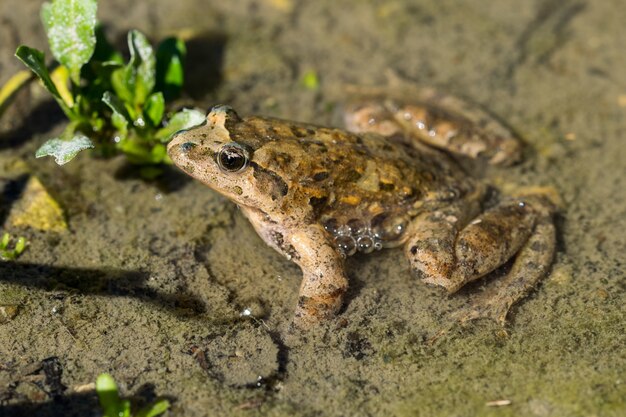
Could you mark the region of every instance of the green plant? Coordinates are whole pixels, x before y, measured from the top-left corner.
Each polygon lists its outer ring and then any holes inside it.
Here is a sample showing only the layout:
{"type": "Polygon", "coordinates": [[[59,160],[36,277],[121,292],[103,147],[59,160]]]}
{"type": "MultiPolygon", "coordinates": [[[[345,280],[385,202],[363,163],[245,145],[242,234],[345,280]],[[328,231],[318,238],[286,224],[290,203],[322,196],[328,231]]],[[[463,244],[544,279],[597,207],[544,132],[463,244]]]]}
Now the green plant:
{"type": "Polygon", "coordinates": [[[43,85],[52,95],[70,121],[60,137],[49,140],[36,151],[36,157],[53,156],[59,165],[67,163],[83,150],[93,148],[106,157],[120,151],[127,156],[130,162],[144,165],[167,163],[166,144],[173,133],[204,122],[205,115],[197,110],[185,109],[172,115],[165,121],[165,102],[178,96],[184,83],[183,64],[186,53],[184,42],[176,38],[169,38],[160,43],[155,53],[146,37],[135,29],[128,33],[129,61],[124,63],[122,55],[110,45],[96,19],[97,0],[55,0],[42,6],[41,15],[51,50],[60,66],[51,74],[46,66],[44,52],[22,45],[17,49],[16,56],[39,77],[43,85]]]}
{"type": "Polygon", "coordinates": [[[21,255],[27,247],[28,243],[24,237],[19,237],[14,245],[13,249],[9,249],[11,241],[11,237],[8,233],[4,233],[0,242],[0,260],[6,261],[7,260],[14,260],[21,255]]]}
{"type": "Polygon", "coordinates": [[[157,416],[163,413],[169,408],[170,404],[168,400],[164,399],[157,400],[155,403],[147,405],[136,413],[131,413],[131,404],[129,400],[122,400],[119,396],[118,388],[112,376],[106,373],[99,375],[96,381],[96,391],[99,398],[100,404],[104,411],[104,417],[152,417],[157,416]]]}

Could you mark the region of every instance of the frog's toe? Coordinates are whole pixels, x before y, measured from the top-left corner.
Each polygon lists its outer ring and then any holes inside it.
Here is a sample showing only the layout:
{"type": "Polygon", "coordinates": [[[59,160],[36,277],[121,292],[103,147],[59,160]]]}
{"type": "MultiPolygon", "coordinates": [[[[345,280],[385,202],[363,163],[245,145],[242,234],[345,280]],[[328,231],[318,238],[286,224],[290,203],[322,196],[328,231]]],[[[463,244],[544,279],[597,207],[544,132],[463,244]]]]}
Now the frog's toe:
{"type": "Polygon", "coordinates": [[[506,322],[506,318],[511,307],[512,303],[502,302],[488,302],[483,304],[479,303],[474,304],[467,308],[458,311],[453,317],[455,321],[462,325],[475,320],[484,319],[489,319],[502,326],[505,326],[506,322]]]}

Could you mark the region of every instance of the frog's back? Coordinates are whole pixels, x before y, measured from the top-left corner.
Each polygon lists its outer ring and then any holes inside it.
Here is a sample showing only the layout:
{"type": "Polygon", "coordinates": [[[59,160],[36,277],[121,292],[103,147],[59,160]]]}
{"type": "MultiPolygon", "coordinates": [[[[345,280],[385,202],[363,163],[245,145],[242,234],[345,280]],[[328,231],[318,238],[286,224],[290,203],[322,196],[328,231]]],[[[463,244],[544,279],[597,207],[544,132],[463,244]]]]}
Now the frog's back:
{"type": "MultiPolygon", "coordinates": [[[[290,190],[301,198],[308,199],[312,209],[313,220],[325,224],[330,233],[344,233],[346,225],[352,224],[353,229],[374,229],[377,224],[390,223],[406,222],[420,211],[421,206],[432,201],[457,197],[466,179],[460,169],[447,155],[401,137],[385,137],[374,134],[354,134],[343,130],[257,117],[250,117],[245,120],[237,136],[245,136],[255,150],[254,161],[287,181],[290,190]]],[[[398,240],[396,236],[388,242],[398,240]]]]}

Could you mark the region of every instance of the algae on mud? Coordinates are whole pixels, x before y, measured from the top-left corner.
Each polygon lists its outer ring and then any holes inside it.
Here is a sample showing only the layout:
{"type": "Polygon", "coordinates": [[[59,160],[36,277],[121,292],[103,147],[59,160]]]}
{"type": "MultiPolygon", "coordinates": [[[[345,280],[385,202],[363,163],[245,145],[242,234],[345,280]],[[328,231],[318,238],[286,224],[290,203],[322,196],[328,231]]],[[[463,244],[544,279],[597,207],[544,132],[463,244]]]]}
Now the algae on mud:
{"type": "MultiPolygon", "coordinates": [[[[323,124],[334,121],[327,104],[342,101],[344,84],[382,85],[384,69],[391,68],[425,85],[433,85],[483,104],[517,130],[529,145],[525,162],[511,169],[486,172],[500,183],[549,184],[560,190],[567,206],[560,220],[560,248],[552,273],[530,298],[514,308],[506,331],[482,322],[449,336],[432,348],[422,342],[482,284],[449,298],[411,278],[399,251],[387,251],[370,258],[350,260],[352,286],[347,307],[338,319],[304,336],[285,332],[297,291],[299,270],[266,247],[232,205],[172,170],[160,182],[146,183],[131,176],[122,160],[101,161],[80,156],[60,171],[52,162],[35,162],[31,157],[39,139],[58,132],[59,113],[7,110],[0,132],[0,176],[21,158],[68,213],[69,236],[24,230],[32,245],[16,263],[0,263],[0,304],[19,304],[18,315],[0,328],[0,415],[62,415],[60,406],[23,378],[22,369],[56,355],[63,367],[65,415],[88,415],[98,404],[73,390],[105,370],[114,375],[124,393],[149,398],[151,390],[175,397],[170,415],[193,416],[244,416],[444,415],[619,416],[626,412],[626,362],[621,353],[626,342],[623,256],[626,215],[623,170],[626,111],[618,98],[626,93],[626,55],[620,41],[626,38],[626,11],[617,0],[594,2],[543,0],[535,2],[483,1],[295,2],[291,11],[281,11],[266,1],[214,2],[187,0],[172,8],[165,2],[109,1],[101,20],[115,22],[121,33],[136,26],[157,38],[184,25],[220,35],[221,85],[197,98],[201,108],[225,101],[246,114],[258,113],[323,124]],[[256,389],[226,383],[203,369],[198,357],[228,373],[228,360],[242,360],[236,353],[238,343],[261,348],[250,357],[275,358],[276,374],[256,389]],[[298,86],[303,75],[312,69],[319,75],[319,89],[314,92],[298,86]],[[253,302],[267,309],[262,319],[239,316],[253,302]],[[487,401],[510,400],[510,405],[488,408],[487,401]]],[[[1,1],[0,46],[0,84],[20,67],[10,58],[15,45],[43,39],[40,26],[33,24],[39,4],[9,0],[1,1]]],[[[40,103],[33,92],[29,108],[40,103]]],[[[233,381],[245,373],[226,374],[233,381]]]]}

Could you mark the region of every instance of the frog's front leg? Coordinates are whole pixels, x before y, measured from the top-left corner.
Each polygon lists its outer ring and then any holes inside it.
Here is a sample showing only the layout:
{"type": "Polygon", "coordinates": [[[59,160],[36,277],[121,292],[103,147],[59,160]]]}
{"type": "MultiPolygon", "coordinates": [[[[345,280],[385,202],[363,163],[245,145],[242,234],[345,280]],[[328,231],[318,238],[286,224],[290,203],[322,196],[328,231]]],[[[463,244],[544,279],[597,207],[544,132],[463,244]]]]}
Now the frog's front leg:
{"type": "Polygon", "coordinates": [[[303,274],[294,320],[295,324],[300,327],[305,327],[331,317],[340,309],[348,284],[345,272],[343,258],[334,246],[321,226],[317,225],[286,227],[273,221],[263,212],[241,206],[242,213],[248,218],[258,234],[267,244],[289,259],[297,263],[301,267],[303,274]]]}
{"type": "Polygon", "coordinates": [[[303,228],[292,234],[289,239],[297,255],[293,260],[302,268],[303,278],[300,289],[298,302],[293,323],[300,327],[306,327],[332,317],[337,313],[342,304],[344,295],[348,287],[348,283],[345,271],[343,258],[329,240],[321,226],[313,225],[303,228]]]}
{"type": "Polygon", "coordinates": [[[503,323],[509,308],[529,291],[535,283],[545,275],[551,263],[555,248],[554,226],[551,217],[555,207],[543,196],[535,195],[517,199],[510,199],[483,213],[463,228],[455,224],[456,217],[436,212],[425,214],[411,225],[411,236],[405,245],[405,252],[411,263],[412,268],[422,275],[425,282],[442,286],[450,292],[455,292],[464,285],[488,274],[517,255],[515,262],[508,273],[489,294],[477,300],[470,309],[458,314],[460,322],[483,317],[487,317],[503,323]]]}

